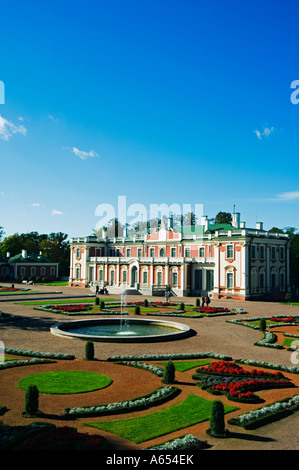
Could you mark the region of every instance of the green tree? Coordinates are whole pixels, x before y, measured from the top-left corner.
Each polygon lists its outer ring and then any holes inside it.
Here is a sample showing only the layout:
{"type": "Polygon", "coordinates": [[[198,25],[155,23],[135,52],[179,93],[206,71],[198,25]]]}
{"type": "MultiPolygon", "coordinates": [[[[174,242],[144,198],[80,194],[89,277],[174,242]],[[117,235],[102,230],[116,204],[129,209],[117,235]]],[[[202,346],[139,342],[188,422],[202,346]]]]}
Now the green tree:
{"type": "Polygon", "coordinates": [[[210,418],[210,427],[208,431],[208,435],[209,434],[216,437],[225,437],[226,434],[224,416],[224,407],[222,401],[218,400],[214,400],[216,401],[213,401],[212,406],[210,418]]]}
{"type": "Polygon", "coordinates": [[[34,416],[38,414],[39,412],[39,392],[37,386],[33,384],[30,384],[26,391],[25,398],[25,413],[29,415],[34,416]]]}
{"type": "Polygon", "coordinates": [[[214,219],[214,223],[217,224],[231,224],[232,222],[232,214],[228,212],[224,212],[220,211],[221,212],[218,212],[214,219]]]}
{"type": "Polygon", "coordinates": [[[2,256],[6,256],[6,253],[9,252],[11,256],[14,256],[20,253],[24,247],[24,244],[23,239],[20,234],[16,233],[7,237],[5,237],[1,244],[0,249],[0,255],[2,256]]]}
{"type": "Polygon", "coordinates": [[[167,384],[173,384],[175,381],[175,368],[173,363],[170,359],[165,366],[163,374],[163,382],[167,384]]]}
{"type": "Polygon", "coordinates": [[[89,341],[87,341],[85,347],[85,358],[87,361],[92,360],[94,360],[94,346],[93,342],[89,341]]]}

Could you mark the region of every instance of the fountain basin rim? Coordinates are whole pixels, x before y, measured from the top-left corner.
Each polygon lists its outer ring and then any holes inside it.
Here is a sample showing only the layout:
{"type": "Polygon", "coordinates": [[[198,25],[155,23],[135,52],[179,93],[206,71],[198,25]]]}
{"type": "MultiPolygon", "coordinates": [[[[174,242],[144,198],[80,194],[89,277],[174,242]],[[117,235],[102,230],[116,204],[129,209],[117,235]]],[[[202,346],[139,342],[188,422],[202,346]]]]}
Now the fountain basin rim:
{"type": "Polygon", "coordinates": [[[173,329],[175,331],[164,334],[150,335],[145,336],[141,335],[132,336],[128,335],[116,335],[112,336],[104,335],[102,336],[89,334],[77,333],[73,330],[82,326],[89,326],[103,324],[121,324],[123,318],[99,318],[75,320],[60,323],[53,325],[50,329],[51,333],[55,335],[69,337],[67,338],[81,339],[86,341],[107,342],[119,342],[123,343],[140,342],[148,342],[165,341],[185,338],[190,335],[191,331],[190,327],[184,324],[176,322],[152,319],[140,319],[126,318],[125,322],[129,325],[146,324],[160,326],[167,326],[173,329]],[[72,327],[73,331],[66,331],[72,327]]]}

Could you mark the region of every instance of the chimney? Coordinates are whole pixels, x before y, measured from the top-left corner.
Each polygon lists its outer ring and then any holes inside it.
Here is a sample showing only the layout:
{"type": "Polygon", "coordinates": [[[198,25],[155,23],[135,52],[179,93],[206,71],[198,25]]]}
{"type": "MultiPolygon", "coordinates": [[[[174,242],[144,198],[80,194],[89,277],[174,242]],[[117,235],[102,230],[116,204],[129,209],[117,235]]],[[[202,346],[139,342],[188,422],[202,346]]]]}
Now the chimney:
{"type": "Polygon", "coordinates": [[[263,230],[263,223],[261,222],[256,222],[256,229],[259,230],[263,230]]]}
{"type": "Polygon", "coordinates": [[[232,214],[232,226],[236,228],[240,228],[240,213],[236,212],[232,214]]]}
{"type": "Polygon", "coordinates": [[[244,229],[246,226],[246,222],[240,222],[240,228],[244,229]]]}
{"type": "Polygon", "coordinates": [[[207,217],[208,216],[202,216],[201,219],[201,225],[205,226],[204,227],[204,231],[207,231],[209,228],[209,221],[207,217]]]}
{"type": "Polygon", "coordinates": [[[106,238],[107,236],[107,229],[108,228],[104,227],[102,229],[102,238],[106,238]]]}
{"type": "Polygon", "coordinates": [[[27,250],[24,250],[23,248],[22,252],[22,256],[25,260],[27,257],[27,250]]]}
{"type": "Polygon", "coordinates": [[[7,258],[10,258],[10,252],[7,252],[6,255],[7,258]]]}
{"type": "Polygon", "coordinates": [[[168,230],[173,229],[173,217],[171,216],[172,217],[168,217],[167,222],[167,230],[170,231],[168,230]]]}

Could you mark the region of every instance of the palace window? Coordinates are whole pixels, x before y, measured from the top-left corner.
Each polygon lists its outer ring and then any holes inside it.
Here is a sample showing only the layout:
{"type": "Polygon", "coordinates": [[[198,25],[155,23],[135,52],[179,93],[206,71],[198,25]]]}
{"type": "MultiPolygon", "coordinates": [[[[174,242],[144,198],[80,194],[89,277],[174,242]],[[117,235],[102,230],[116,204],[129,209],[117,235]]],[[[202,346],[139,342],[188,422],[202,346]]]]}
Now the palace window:
{"type": "Polygon", "coordinates": [[[172,271],[172,284],[173,286],[177,286],[178,284],[178,274],[175,270],[173,273],[172,271]]]}
{"type": "Polygon", "coordinates": [[[234,246],[232,245],[227,245],[226,248],[226,257],[227,259],[231,259],[234,258],[234,246]]]}
{"type": "Polygon", "coordinates": [[[200,247],[199,250],[199,257],[203,258],[205,255],[205,248],[204,247],[200,247]]]}
{"type": "Polygon", "coordinates": [[[261,260],[264,260],[265,258],[265,247],[264,245],[260,245],[259,250],[259,256],[261,260]]]}
{"type": "Polygon", "coordinates": [[[132,249],[128,248],[126,250],[126,256],[129,257],[131,256],[131,250],[132,249]]]}
{"type": "Polygon", "coordinates": [[[127,272],[128,271],[124,270],[122,272],[122,282],[125,283],[127,282],[127,272]]]}
{"type": "Polygon", "coordinates": [[[148,282],[148,273],[147,271],[143,271],[143,284],[147,284],[148,282]]]}
{"type": "Polygon", "coordinates": [[[252,245],[251,248],[251,257],[252,259],[256,259],[256,245],[252,245]]]}
{"type": "Polygon", "coordinates": [[[138,248],[137,252],[137,256],[140,257],[142,256],[142,248],[138,248]]]}
{"type": "Polygon", "coordinates": [[[185,247],[185,257],[191,257],[191,250],[188,246],[186,249],[185,247]]]}
{"type": "Polygon", "coordinates": [[[165,257],[165,249],[163,248],[161,248],[159,252],[159,256],[161,257],[165,257]]]}
{"type": "Polygon", "coordinates": [[[46,268],[45,267],[41,267],[40,272],[41,276],[45,276],[46,272],[46,268]]]}
{"type": "Polygon", "coordinates": [[[171,250],[171,257],[176,257],[176,247],[172,247],[171,250]]]}
{"type": "Polygon", "coordinates": [[[284,260],[285,258],[285,249],[284,247],[280,247],[280,260],[284,260]]]}
{"type": "Polygon", "coordinates": [[[50,270],[50,274],[51,276],[55,276],[56,272],[56,268],[55,267],[51,267],[50,270]]]}
{"type": "Polygon", "coordinates": [[[156,256],[155,255],[155,249],[154,248],[150,248],[149,252],[149,256],[152,257],[156,256]]]}
{"type": "Polygon", "coordinates": [[[276,260],[276,246],[271,246],[271,260],[276,260]]]}
{"type": "Polygon", "coordinates": [[[34,276],[36,275],[36,268],[35,267],[31,267],[31,275],[34,276]]]}
{"type": "Polygon", "coordinates": [[[77,267],[76,270],[76,280],[79,280],[80,278],[80,267],[77,267]]]}
{"type": "Polygon", "coordinates": [[[99,276],[97,277],[99,277],[99,281],[103,281],[103,270],[101,267],[98,272],[99,276]]]}
{"type": "Polygon", "coordinates": [[[234,276],[232,272],[228,272],[226,278],[227,276],[227,288],[233,288],[234,286],[234,276]]]}
{"type": "Polygon", "coordinates": [[[259,277],[259,287],[262,289],[266,288],[265,287],[265,274],[264,272],[260,272],[259,277]]]}
{"type": "Polygon", "coordinates": [[[76,251],[76,258],[80,258],[80,248],[77,248],[76,251]]]}

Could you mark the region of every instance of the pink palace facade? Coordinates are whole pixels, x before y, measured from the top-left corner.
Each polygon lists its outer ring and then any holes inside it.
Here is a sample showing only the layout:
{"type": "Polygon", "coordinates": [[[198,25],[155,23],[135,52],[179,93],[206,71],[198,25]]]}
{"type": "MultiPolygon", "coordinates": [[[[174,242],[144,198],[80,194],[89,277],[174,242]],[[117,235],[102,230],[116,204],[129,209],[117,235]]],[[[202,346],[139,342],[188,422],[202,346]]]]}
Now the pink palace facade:
{"type": "Polygon", "coordinates": [[[70,269],[69,286],[89,287],[94,291],[97,284],[100,288],[107,287],[109,293],[120,293],[124,286],[128,292],[146,295],[164,295],[166,287],[170,287],[173,295],[180,296],[201,296],[206,294],[215,299],[226,298],[248,300],[268,297],[282,299],[289,290],[289,238],[287,234],[265,231],[261,222],[257,223],[255,228],[246,228],[245,222],[240,222],[240,213],[234,213],[232,224],[212,224],[205,215],[201,219],[201,225],[173,227],[171,218],[157,229],[140,232],[130,238],[124,231],[123,236],[109,239],[104,228],[101,237],[91,236],[71,239],[70,250],[70,269]]]}

